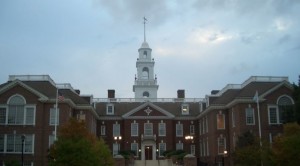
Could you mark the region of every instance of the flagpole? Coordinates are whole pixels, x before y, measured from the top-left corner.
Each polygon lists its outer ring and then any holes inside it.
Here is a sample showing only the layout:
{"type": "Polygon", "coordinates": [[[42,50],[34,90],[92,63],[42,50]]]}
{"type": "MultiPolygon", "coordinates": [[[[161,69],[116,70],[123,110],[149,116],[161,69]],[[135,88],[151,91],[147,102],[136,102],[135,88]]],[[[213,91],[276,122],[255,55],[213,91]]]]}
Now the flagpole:
{"type": "Polygon", "coordinates": [[[57,121],[58,107],[58,87],[56,87],[56,97],[55,112],[55,126],[54,137],[54,141],[58,140],[57,139],[57,121]]]}
{"type": "Polygon", "coordinates": [[[259,101],[258,94],[257,97],[257,102],[256,100],[257,103],[258,117],[259,133],[260,142],[260,146],[262,146],[261,137],[262,137],[261,134],[261,124],[260,120],[261,122],[260,118],[260,114],[259,101]]]}

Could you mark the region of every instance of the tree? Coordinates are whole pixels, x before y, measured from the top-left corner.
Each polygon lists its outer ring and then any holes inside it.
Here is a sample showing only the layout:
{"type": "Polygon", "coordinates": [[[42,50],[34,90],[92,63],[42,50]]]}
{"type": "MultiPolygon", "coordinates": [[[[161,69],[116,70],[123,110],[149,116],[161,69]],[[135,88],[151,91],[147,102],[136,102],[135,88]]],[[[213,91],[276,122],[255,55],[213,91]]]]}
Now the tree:
{"type": "Polygon", "coordinates": [[[262,164],[260,163],[264,163],[264,165],[269,165],[271,161],[272,160],[268,157],[270,153],[269,145],[265,142],[262,143],[262,146],[260,146],[260,142],[259,138],[254,136],[250,131],[246,131],[243,135],[239,137],[237,142],[237,146],[233,155],[235,165],[252,166],[258,166],[262,164]]]}
{"type": "Polygon", "coordinates": [[[284,131],[282,135],[275,138],[273,145],[272,151],[273,153],[273,160],[275,161],[276,165],[283,165],[290,166],[299,165],[300,161],[300,128],[299,124],[295,123],[284,124],[284,131]]]}
{"type": "Polygon", "coordinates": [[[102,139],[98,139],[86,129],[86,126],[84,122],[80,122],[74,119],[70,119],[69,122],[62,126],[59,130],[59,136],[57,141],[51,146],[49,156],[49,166],[61,166],[66,165],[79,166],[83,165],[96,166],[108,166],[113,165],[113,159],[111,154],[108,148],[102,139]]]}
{"type": "Polygon", "coordinates": [[[293,94],[293,98],[295,103],[295,117],[298,124],[300,124],[300,86],[299,88],[300,84],[300,75],[299,77],[299,85],[293,84],[293,86],[294,90],[292,96],[293,94]]]}

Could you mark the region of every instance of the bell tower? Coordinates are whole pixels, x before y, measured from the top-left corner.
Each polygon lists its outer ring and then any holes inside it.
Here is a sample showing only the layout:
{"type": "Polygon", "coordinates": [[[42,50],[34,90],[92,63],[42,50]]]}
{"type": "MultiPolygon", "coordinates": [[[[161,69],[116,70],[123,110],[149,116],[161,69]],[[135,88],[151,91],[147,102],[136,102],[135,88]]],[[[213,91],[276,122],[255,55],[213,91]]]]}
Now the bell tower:
{"type": "Polygon", "coordinates": [[[156,75],[154,73],[154,64],[155,64],[154,60],[151,55],[152,51],[152,50],[149,46],[149,45],[146,41],[146,35],[145,31],[146,27],[146,22],[147,20],[144,16],[144,41],[141,46],[138,50],[139,55],[136,62],[137,74],[135,77],[135,82],[133,86],[133,91],[135,94],[135,98],[144,98],[155,99],[157,98],[157,94],[158,88],[156,75]]]}

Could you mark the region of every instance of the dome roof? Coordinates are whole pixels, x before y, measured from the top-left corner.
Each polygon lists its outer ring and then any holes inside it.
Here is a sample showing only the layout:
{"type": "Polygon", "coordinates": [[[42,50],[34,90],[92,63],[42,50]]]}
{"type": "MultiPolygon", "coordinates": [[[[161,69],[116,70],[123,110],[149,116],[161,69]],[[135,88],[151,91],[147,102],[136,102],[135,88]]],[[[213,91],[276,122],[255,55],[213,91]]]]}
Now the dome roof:
{"type": "Polygon", "coordinates": [[[141,46],[141,48],[149,48],[149,46],[147,42],[145,41],[144,41],[141,46]]]}

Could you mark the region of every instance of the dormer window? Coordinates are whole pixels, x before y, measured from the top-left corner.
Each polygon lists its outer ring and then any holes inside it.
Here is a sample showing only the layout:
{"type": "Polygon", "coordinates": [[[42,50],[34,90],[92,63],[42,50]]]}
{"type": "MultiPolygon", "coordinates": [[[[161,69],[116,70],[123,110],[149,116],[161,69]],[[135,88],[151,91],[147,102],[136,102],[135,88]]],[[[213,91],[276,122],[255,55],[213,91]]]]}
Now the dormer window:
{"type": "Polygon", "coordinates": [[[106,109],[106,114],[109,115],[113,115],[114,113],[114,105],[112,104],[107,104],[106,109]]]}
{"type": "Polygon", "coordinates": [[[182,104],[181,109],[183,115],[188,115],[189,113],[189,105],[187,104],[182,104]]]}

